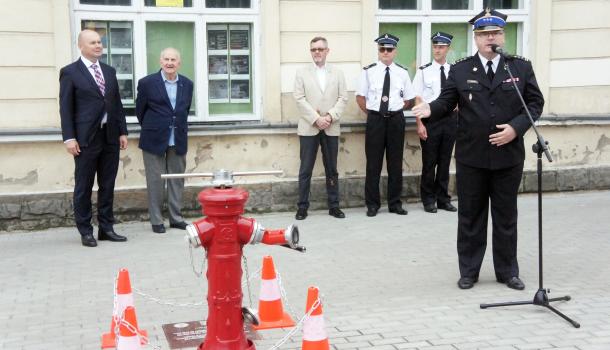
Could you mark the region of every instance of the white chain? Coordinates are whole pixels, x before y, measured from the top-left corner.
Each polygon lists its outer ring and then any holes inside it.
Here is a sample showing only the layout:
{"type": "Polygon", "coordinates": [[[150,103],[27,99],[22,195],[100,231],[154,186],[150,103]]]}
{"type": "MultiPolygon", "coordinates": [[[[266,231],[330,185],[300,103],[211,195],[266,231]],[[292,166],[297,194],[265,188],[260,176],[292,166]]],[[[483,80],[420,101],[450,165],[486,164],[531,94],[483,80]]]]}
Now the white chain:
{"type": "Polygon", "coordinates": [[[152,302],[162,305],[177,307],[199,307],[204,305],[204,301],[193,303],[185,302],[187,303],[180,303],[171,301],[167,301],[150,295],[142,291],[137,288],[132,286],[133,292],[141,296],[145,299],[152,302]]]}
{"type": "Polygon", "coordinates": [[[207,250],[204,250],[204,257],[201,266],[200,271],[197,271],[194,262],[193,251],[193,247],[188,241],[186,242],[189,248],[189,253],[192,270],[197,277],[202,277],[207,258],[207,250]]]}
{"type": "Polygon", "coordinates": [[[301,328],[303,323],[310,317],[313,312],[321,303],[321,298],[319,297],[312,305],[310,309],[301,317],[297,323],[286,335],[270,348],[267,350],[276,350],[280,348],[284,344],[301,328]]]}
{"type": "Polygon", "coordinates": [[[292,308],[290,304],[288,299],[287,294],[283,286],[281,275],[276,269],[276,273],[279,287],[281,296],[283,297],[284,301],[287,306],[289,310],[290,315],[294,318],[296,314],[292,308]]]}

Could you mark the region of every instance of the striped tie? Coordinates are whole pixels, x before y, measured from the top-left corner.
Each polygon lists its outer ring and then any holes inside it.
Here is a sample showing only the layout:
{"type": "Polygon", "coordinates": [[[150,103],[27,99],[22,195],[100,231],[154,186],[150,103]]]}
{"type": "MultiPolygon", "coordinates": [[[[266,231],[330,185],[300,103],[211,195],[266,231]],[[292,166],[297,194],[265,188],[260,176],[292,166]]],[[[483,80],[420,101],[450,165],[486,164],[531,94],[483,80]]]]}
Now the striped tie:
{"type": "Polygon", "coordinates": [[[93,68],[94,72],[95,79],[99,89],[102,95],[105,95],[105,84],[104,79],[99,68],[97,64],[92,64],[91,67],[93,68]]]}

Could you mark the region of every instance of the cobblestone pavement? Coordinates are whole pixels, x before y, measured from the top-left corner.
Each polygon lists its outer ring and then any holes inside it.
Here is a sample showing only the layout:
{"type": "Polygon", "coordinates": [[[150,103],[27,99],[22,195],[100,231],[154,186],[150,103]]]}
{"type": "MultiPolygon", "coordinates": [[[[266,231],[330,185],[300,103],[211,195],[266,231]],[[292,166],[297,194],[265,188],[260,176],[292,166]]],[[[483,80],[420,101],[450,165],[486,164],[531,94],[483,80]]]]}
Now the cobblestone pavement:
{"type": "MultiPolygon", "coordinates": [[[[544,206],[545,287],[551,289],[550,298],[570,294],[572,301],[553,303],[556,307],[583,325],[579,330],[539,305],[481,310],[479,303],[532,299],[538,287],[537,201],[533,194],[519,197],[519,259],[522,278],[527,285],[524,291],[511,290],[495,281],[489,248],[478,283],[470,290],[459,290],[456,285],[458,277],[456,249],[456,213],[425,214],[420,204],[408,204],[409,216],[399,216],[382,210],[377,217],[367,218],[363,208],[346,209],[347,219],[334,219],[324,211],[311,212],[306,221],[298,222],[302,243],[309,250],[304,254],[279,247],[258,245],[244,247],[251,271],[257,271],[264,255],[272,254],[288,295],[285,305],[299,315],[304,313],[307,286],[318,285],[323,295],[325,321],[333,349],[410,349],[443,350],[487,349],[504,350],[546,349],[565,350],[608,350],[610,344],[610,192],[545,193],[544,206]]],[[[207,289],[206,279],[194,276],[183,231],[172,229],[163,235],[152,234],[148,223],[135,222],[116,225],[115,230],[129,237],[128,243],[101,242],[97,248],[83,248],[74,228],[0,234],[0,349],[100,349],[100,334],[108,331],[112,309],[113,280],[120,267],[129,268],[133,286],[163,300],[184,303],[202,302],[207,289]]],[[[152,344],[161,349],[169,349],[161,324],[205,319],[207,306],[176,307],[159,305],[136,294],[135,301],[140,328],[148,330],[152,344]]],[[[294,222],[294,213],[273,213],[255,216],[266,228],[282,228],[294,222]]],[[[255,341],[258,349],[267,350],[285,334],[283,330],[261,331],[263,339],[255,341]]],[[[300,348],[301,335],[299,331],[282,349],[300,348]]],[[[257,278],[252,286],[255,307],[259,288],[257,278]]],[[[203,251],[197,249],[195,256],[197,266],[202,261],[203,251]]],[[[247,291],[243,303],[249,304],[247,291]]]]}

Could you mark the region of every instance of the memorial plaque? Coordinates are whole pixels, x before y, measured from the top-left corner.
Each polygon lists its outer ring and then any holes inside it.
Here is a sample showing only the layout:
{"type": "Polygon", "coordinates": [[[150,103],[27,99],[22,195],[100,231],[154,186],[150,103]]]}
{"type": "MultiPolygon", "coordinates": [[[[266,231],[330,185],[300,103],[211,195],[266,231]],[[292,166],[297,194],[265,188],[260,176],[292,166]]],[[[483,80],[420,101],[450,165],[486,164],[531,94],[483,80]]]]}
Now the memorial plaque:
{"type": "Polygon", "coordinates": [[[193,321],[162,325],[163,330],[170,349],[186,349],[197,348],[203,341],[205,337],[205,320],[193,321]]]}

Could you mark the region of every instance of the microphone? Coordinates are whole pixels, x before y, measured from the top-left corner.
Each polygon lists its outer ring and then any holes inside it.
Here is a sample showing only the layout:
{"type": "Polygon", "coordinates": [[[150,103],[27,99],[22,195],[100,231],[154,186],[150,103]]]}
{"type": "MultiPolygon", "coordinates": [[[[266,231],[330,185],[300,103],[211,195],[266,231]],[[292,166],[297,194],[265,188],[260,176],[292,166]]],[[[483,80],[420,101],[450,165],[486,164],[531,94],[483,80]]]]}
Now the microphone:
{"type": "Polygon", "coordinates": [[[493,52],[494,52],[505,58],[510,58],[509,54],[504,51],[503,48],[496,44],[491,44],[490,46],[493,52]]]}

